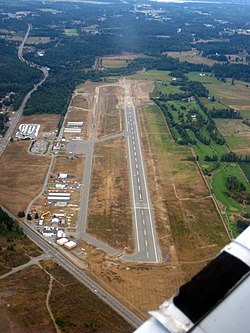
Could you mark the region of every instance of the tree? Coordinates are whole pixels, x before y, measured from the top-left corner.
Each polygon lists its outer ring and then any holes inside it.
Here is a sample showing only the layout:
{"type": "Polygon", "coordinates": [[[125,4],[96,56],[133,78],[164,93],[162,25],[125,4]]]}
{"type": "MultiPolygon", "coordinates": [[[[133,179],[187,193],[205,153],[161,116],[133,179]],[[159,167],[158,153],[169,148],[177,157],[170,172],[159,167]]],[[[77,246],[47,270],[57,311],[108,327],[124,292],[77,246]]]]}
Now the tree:
{"type": "Polygon", "coordinates": [[[30,220],[32,220],[32,218],[31,214],[28,213],[27,215],[27,219],[30,220]]]}
{"type": "Polygon", "coordinates": [[[18,213],[18,217],[21,218],[23,218],[25,216],[25,212],[23,211],[19,211],[18,213]]]}

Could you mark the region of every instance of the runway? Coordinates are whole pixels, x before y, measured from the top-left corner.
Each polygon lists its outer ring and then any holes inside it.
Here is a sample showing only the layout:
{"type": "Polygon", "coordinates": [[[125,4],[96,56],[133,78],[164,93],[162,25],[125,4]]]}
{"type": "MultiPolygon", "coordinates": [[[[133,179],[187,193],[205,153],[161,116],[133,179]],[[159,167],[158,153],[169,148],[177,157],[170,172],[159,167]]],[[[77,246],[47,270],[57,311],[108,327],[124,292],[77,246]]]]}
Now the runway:
{"type": "Polygon", "coordinates": [[[123,256],[123,259],[132,261],[153,262],[160,262],[160,255],[155,234],[156,234],[151,210],[151,204],[148,189],[142,153],[139,133],[136,115],[130,92],[130,86],[125,84],[125,116],[128,139],[128,154],[130,174],[131,183],[132,201],[134,216],[134,221],[136,240],[136,252],[132,255],[123,256]]]}

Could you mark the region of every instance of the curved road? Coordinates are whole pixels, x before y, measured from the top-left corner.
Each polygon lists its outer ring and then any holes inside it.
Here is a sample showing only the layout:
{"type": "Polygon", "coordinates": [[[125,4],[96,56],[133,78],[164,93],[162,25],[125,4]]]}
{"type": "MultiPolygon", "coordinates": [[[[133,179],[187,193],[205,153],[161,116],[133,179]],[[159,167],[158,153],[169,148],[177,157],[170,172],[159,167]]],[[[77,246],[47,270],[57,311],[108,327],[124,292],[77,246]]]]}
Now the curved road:
{"type": "Polygon", "coordinates": [[[43,77],[41,81],[34,85],[34,86],[27,94],[24,98],[21,105],[17,111],[15,112],[15,116],[13,120],[12,121],[10,126],[6,132],[4,137],[1,139],[0,144],[1,142],[0,151],[0,156],[1,156],[5,149],[23,113],[26,104],[33,92],[37,90],[38,86],[42,85],[46,80],[49,75],[49,71],[47,67],[40,67],[40,66],[33,63],[30,63],[23,58],[23,49],[30,32],[32,28],[32,27],[29,23],[28,28],[28,29],[22,42],[18,50],[18,57],[20,61],[24,62],[28,65],[32,67],[36,68],[42,71],[43,75],[43,77]]]}

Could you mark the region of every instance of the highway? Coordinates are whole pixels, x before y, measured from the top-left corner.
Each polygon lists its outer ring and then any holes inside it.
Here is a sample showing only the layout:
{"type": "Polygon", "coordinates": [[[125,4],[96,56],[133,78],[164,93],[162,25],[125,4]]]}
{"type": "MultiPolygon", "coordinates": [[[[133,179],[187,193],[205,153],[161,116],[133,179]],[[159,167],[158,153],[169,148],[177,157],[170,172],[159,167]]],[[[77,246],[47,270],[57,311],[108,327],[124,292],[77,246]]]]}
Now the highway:
{"type": "Polygon", "coordinates": [[[34,85],[34,86],[26,95],[23,100],[21,105],[17,111],[16,110],[15,115],[12,121],[10,126],[6,132],[4,137],[0,139],[0,156],[1,156],[5,149],[23,113],[26,104],[33,92],[37,90],[38,86],[42,85],[45,81],[49,75],[48,68],[44,67],[41,67],[35,64],[27,62],[23,57],[23,48],[28,37],[31,29],[32,28],[30,24],[29,23],[28,28],[28,29],[22,42],[19,47],[18,52],[18,57],[20,61],[24,62],[28,65],[32,67],[34,67],[42,71],[43,75],[43,77],[40,82],[34,85]]]}
{"type": "Polygon", "coordinates": [[[125,113],[126,127],[128,135],[128,154],[130,174],[132,198],[132,203],[134,215],[134,221],[136,240],[136,252],[131,255],[126,255],[122,256],[123,260],[129,261],[152,262],[156,263],[160,261],[160,253],[157,242],[155,228],[151,210],[151,205],[147,183],[141,146],[140,137],[135,110],[132,100],[130,88],[124,78],[125,100],[125,113]]]}
{"type": "MultiPolygon", "coordinates": [[[[21,221],[18,221],[23,229],[24,233],[35,243],[50,256],[55,260],[66,270],[82,283],[119,314],[129,323],[136,328],[140,326],[144,322],[136,316],[133,312],[128,309],[121,303],[117,300],[103,288],[86,274],[67,258],[63,255],[39,234],[21,221]]],[[[16,217],[3,207],[1,206],[2,209],[9,214],[12,218],[16,220],[16,217]]]]}

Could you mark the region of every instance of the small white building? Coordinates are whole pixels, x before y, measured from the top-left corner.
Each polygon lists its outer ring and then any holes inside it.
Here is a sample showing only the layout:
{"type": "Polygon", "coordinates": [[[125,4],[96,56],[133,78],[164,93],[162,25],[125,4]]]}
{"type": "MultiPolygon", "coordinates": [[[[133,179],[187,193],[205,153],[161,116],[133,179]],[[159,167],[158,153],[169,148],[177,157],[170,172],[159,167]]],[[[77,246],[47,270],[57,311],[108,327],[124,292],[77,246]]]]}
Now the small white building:
{"type": "Polygon", "coordinates": [[[65,173],[59,173],[58,178],[63,179],[67,178],[69,176],[65,173]]]}
{"type": "Polygon", "coordinates": [[[66,248],[69,250],[70,250],[76,247],[76,243],[73,241],[69,241],[65,243],[64,246],[66,248]]]}
{"type": "Polygon", "coordinates": [[[62,238],[57,240],[57,244],[61,245],[62,246],[66,244],[67,242],[68,244],[68,239],[66,238],[62,238]]]}

